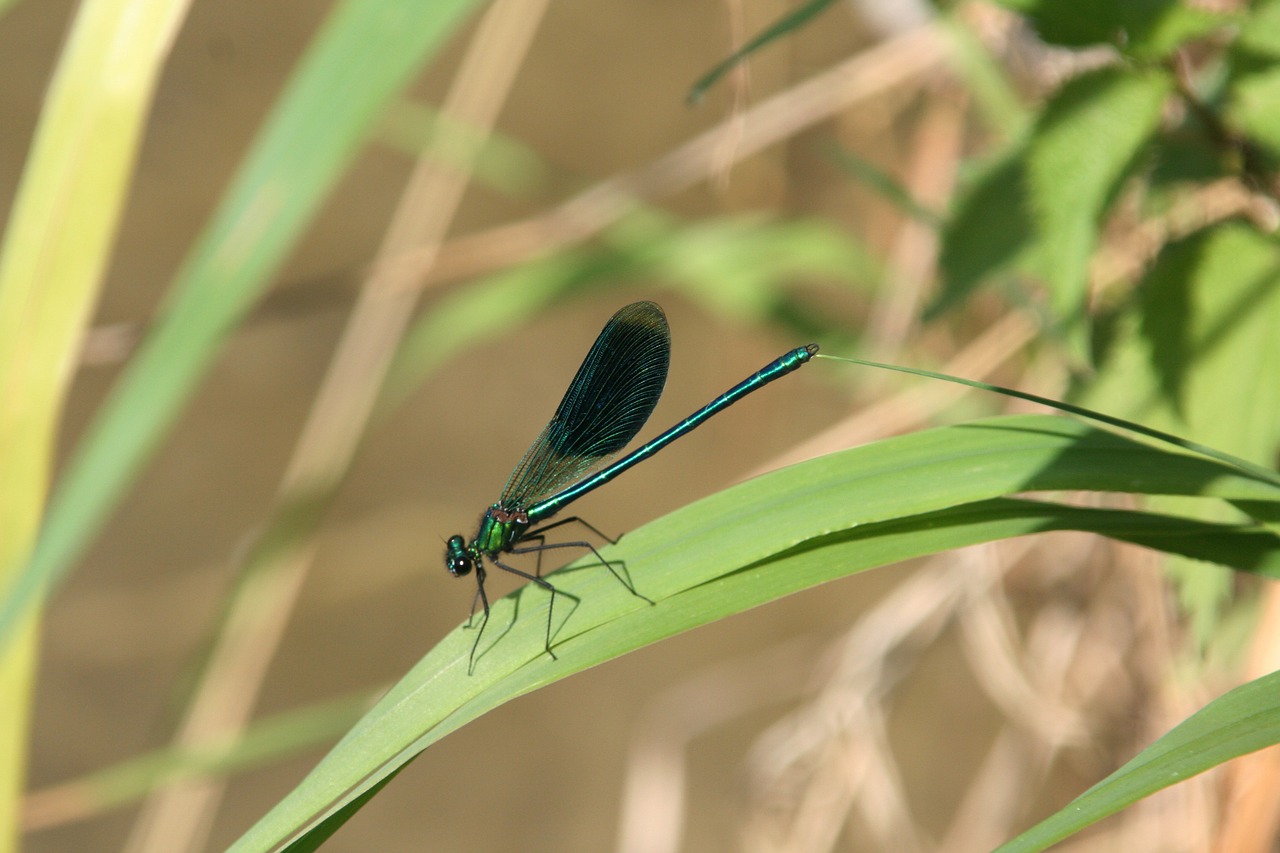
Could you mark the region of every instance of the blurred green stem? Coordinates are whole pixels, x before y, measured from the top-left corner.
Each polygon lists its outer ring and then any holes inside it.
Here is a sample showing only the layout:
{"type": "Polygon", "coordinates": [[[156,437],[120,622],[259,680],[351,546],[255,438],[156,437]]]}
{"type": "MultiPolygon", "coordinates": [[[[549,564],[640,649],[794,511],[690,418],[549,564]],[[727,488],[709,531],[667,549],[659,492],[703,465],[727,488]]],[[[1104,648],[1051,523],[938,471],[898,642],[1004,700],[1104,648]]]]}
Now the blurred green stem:
{"type": "MultiPolygon", "coordinates": [[[[190,0],[88,0],[79,9],[51,83],[0,250],[0,469],[6,478],[0,494],[0,589],[11,595],[14,578],[31,554],[48,488],[56,430],[86,324],[94,306],[117,227],[156,78],[190,0]]],[[[34,607],[17,615],[14,640],[0,648],[0,742],[0,853],[17,848],[17,800],[23,787],[30,690],[34,676],[38,615],[34,607]]]]}

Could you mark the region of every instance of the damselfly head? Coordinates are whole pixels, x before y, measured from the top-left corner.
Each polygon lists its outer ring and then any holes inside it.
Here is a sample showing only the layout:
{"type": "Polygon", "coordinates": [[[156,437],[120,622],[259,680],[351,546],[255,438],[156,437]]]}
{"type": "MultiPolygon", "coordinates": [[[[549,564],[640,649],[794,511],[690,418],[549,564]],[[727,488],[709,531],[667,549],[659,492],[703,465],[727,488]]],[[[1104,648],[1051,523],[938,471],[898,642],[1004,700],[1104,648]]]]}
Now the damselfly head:
{"type": "Polygon", "coordinates": [[[465,539],[460,535],[451,536],[446,544],[445,564],[450,574],[455,577],[462,577],[470,574],[473,568],[473,558],[466,546],[465,539]]]}

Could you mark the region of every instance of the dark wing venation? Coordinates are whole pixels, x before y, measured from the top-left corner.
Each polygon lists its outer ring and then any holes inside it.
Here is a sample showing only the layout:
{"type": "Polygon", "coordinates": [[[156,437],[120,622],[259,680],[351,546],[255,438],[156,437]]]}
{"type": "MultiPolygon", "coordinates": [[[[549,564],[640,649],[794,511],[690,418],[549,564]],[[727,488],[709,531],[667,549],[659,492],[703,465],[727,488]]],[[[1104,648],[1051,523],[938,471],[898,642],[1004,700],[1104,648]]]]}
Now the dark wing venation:
{"type": "Polygon", "coordinates": [[[665,316],[657,304],[639,301],[620,309],[606,324],[576,374],[550,422],[533,443],[509,478],[499,501],[507,508],[524,508],[566,486],[625,447],[641,429],[655,407],[665,385],[670,359],[670,334],[665,316]]]}

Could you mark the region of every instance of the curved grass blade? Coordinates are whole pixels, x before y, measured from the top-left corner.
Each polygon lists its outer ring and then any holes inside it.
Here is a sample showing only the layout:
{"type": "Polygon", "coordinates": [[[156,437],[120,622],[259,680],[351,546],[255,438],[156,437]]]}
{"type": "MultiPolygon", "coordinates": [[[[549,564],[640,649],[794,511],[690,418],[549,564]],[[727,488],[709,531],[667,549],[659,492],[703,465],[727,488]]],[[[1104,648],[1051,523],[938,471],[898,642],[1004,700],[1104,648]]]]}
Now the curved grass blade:
{"type": "Polygon", "coordinates": [[[556,661],[543,654],[547,595],[530,585],[493,604],[492,626],[472,677],[467,674],[472,635],[460,628],[442,640],[358,723],[302,783],[231,848],[238,851],[272,849],[330,818],[439,738],[514,697],[647,644],[818,583],[896,561],[974,543],[1056,529],[1082,529],[1194,556],[1223,556],[1242,569],[1280,576],[1280,537],[1252,525],[1215,525],[1131,511],[1098,510],[1000,498],[1017,492],[1075,489],[1179,494],[1280,505],[1280,487],[1211,460],[1144,444],[1061,417],[1030,416],[998,419],[913,434],[846,451],[766,475],[700,501],[630,533],[602,554],[607,559],[624,561],[638,589],[658,603],[652,607],[638,600],[587,559],[555,573],[555,584],[582,602],[556,623],[556,661]]]}
{"type": "Polygon", "coordinates": [[[1048,407],[1142,435],[1216,460],[1239,469],[1261,479],[1280,485],[1280,474],[1250,461],[1202,444],[1137,423],[1082,407],[1010,388],[918,368],[913,368],[855,358],[818,354],[817,358],[829,359],[896,372],[940,380],[1041,404],[1048,407]]]}
{"type": "Polygon", "coordinates": [[[260,717],[231,741],[219,737],[194,747],[166,747],[138,755],[70,780],[29,791],[23,802],[23,829],[29,833],[52,829],[73,822],[101,817],[105,812],[133,804],[160,788],[194,779],[229,775],[284,761],[331,743],[370,709],[378,695],[371,690],[260,717]]]}
{"type": "Polygon", "coordinates": [[[1262,677],[1234,689],[1210,703],[1166,734],[1118,770],[1074,800],[1059,812],[997,849],[996,853],[1030,853],[1041,850],[1151,794],[1240,756],[1280,742],[1280,671],[1262,677]]]}
{"type": "Polygon", "coordinates": [[[409,0],[347,0],[336,5],[291,79],[201,237],[185,259],[162,318],[145,341],[76,449],[54,493],[34,554],[0,603],[0,645],[40,596],[56,584],[85,549],[182,408],[224,340],[263,291],[390,101],[476,1],[445,0],[424,4],[409,0]]]}
{"type": "MultiPolygon", "coordinates": [[[[158,78],[189,3],[166,0],[98,0],[78,4],[48,88],[11,209],[7,200],[0,243],[0,461],[0,603],[10,598],[37,539],[49,490],[63,409],[84,335],[108,265],[158,78]]],[[[15,610],[8,633],[12,642],[0,642],[0,805],[0,852],[17,849],[17,807],[24,789],[39,635],[37,607],[15,610]]],[[[0,2],[0,17],[10,4],[0,2]]]]}
{"type": "Polygon", "coordinates": [[[748,56],[791,31],[800,28],[833,4],[835,0],[811,0],[807,4],[785,15],[716,65],[694,83],[686,97],[687,103],[694,104],[699,102],[709,88],[748,56]]]}
{"type": "MultiPolygon", "coordinates": [[[[1280,578],[1280,540],[1274,534],[1249,527],[1211,524],[1129,511],[1090,509],[1007,499],[995,499],[894,521],[873,524],[821,539],[712,580],[662,600],[660,608],[642,608],[615,619],[604,621],[557,646],[561,666],[542,655],[538,641],[526,647],[530,659],[455,709],[439,713],[437,722],[406,747],[391,750],[385,765],[357,767],[351,776],[368,773],[368,784],[380,786],[434,742],[507,701],[648,644],[821,583],[899,561],[960,547],[1055,530],[1082,530],[1155,547],[1177,547],[1201,539],[1241,555],[1245,563],[1270,576],[1280,578]]],[[[434,650],[393,691],[380,705],[388,715],[369,722],[356,738],[356,729],[324,759],[336,758],[340,749],[357,762],[367,758],[366,746],[399,725],[407,737],[414,725],[415,683],[448,692],[448,659],[457,660],[457,645],[437,658],[434,650]]],[[[330,836],[369,796],[363,780],[324,811],[317,829],[330,836]]],[[[309,831],[284,849],[291,852],[314,849],[309,831]]],[[[311,782],[323,782],[319,767],[295,793],[311,782]]],[[[605,587],[592,585],[581,594],[600,595],[605,587]]],[[[460,662],[465,673],[465,648],[460,662]]]]}

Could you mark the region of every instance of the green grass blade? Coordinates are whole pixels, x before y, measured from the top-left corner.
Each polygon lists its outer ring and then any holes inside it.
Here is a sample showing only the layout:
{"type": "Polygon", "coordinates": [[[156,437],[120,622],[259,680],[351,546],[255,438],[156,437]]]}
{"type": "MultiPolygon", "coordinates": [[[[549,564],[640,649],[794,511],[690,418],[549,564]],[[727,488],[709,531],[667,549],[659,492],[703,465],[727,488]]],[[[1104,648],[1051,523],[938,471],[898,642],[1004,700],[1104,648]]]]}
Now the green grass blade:
{"type": "Polygon", "coordinates": [[[181,268],[165,314],[145,342],[74,455],[56,492],[33,557],[0,607],[0,642],[11,632],[18,617],[61,577],[85,548],[186,402],[225,337],[235,328],[288,254],[384,109],[475,1],[445,0],[425,4],[410,0],[347,0],[334,9],[280,99],[206,229],[181,268]]]}
{"type": "Polygon", "coordinates": [[[1273,673],[1236,688],[1215,700],[1180,724],[1106,779],[1091,788],[1059,812],[999,848],[997,853],[1030,853],[1041,850],[1149,795],[1237,757],[1280,742],[1280,673],[1273,673]]]}
{"type": "Polygon", "coordinates": [[[1280,575],[1280,538],[1260,527],[1205,524],[1136,512],[1082,509],[999,497],[1023,491],[1089,489],[1181,494],[1278,504],[1280,489],[1215,461],[1149,446],[1063,418],[1038,416],[997,419],[909,435],[839,453],[767,475],[698,502],[629,534],[602,554],[623,561],[637,589],[658,603],[651,607],[587,560],[551,575],[562,593],[555,614],[555,661],[542,651],[548,596],[536,586],[524,588],[495,603],[473,676],[466,674],[474,632],[460,628],[445,638],[408,673],[292,793],[232,848],[239,851],[271,849],[324,820],[330,833],[335,814],[442,736],[511,698],[668,636],[834,578],[908,558],[983,541],[1055,529],[1084,529],[1178,552],[1201,549],[1253,571],[1280,575]]]}
{"type": "Polygon", "coordinates": [[[810,22],[833,4],[835,0],[810,0],[797,9],[787,13],[745,44],[716,65],[693,84],[686,98],[687,102],[694,104],[700,101],[709,89],[734,67],[761,48],[810,22]]]}
{"type": "MultiPolygon", "coordinates": [[[[10,595],[34,545],[47,493],[63,403],[109,258],[157,78],[187,4],[170,0],[91,0],[78,9],[44,101],[38,126],[0,246],[0,486],[0,601],[10,595]]],[[[30,694],[36,662],[38,617],[33,607],[15,613],[10,630],[14,642],[0,644],[0,798],[0,851],[16,849],[16,808],[23,786],[30,694]]]]}
{"type": "Polygon", "coordinates": [[[871,161],[843,147],[832,145],[828,149],[835,162],[842,170],[877,194],[900,212],[935,231],[940,230],[943,224],[942,216],[927,207],[915,198],[908,187],[889,173],[880,168],[871,161]]]}
{"type": "Polygon", "coordinates": [[[565,297],[572,289],[584,262],[577,253],[567,252],[552,255],[538,262],[521,265],[440,297],[410,328],[394,357],[380,403],[384,411],[395,407],[413,392],[428,375],[467,348],[483,342],[498,339],[527,321],[539,311],[565,297]]]}
{"type": "Polygon", "coordinates": [[[351,800],[303,836],[286,848],[289,853],[311,853],[319,848],[352,816],[387,785],[410,762],[406,762],[387,774],[361,794],[351,800]]]}
{"type": "Polygon", "coordinates": [[[849,363],[945,381],[1032,402],[1152,438],[1224,463],[1265,481],[1280,485],[1280,474],[1250,461],[1214,448],[1137,423],[1072,404],[997,385],[917,368],[912,368],[860,359],[819,354],[817,358],[832,359],[849,363]]]}
{"type": "Polygon", "coordinates": [[[230,740],[223,738],[191,747],[169,747],[141,754],[77,778],[29,794],[24,804],[24,822],[28,832],[99,816],[104,812],[136,802],[161,787],[194,778],[229,775],[287,759],[336,739],[372,705],[377,693],[366,691],[263,717],[230,740]]]}

